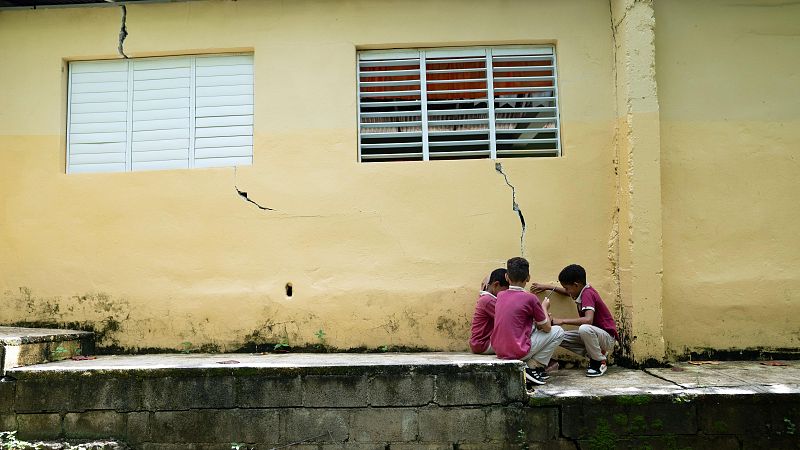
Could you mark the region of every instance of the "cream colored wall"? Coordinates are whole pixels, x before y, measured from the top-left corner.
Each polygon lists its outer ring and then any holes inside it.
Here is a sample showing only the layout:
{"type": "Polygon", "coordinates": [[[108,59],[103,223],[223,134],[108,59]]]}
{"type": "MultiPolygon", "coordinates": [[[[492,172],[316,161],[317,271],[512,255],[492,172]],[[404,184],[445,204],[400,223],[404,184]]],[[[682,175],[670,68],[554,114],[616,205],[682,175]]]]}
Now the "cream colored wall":
{"type": "MultiPolygon", "coordinates": [[[[255,165],[238,169],[237,186],[277,212],[262,212],[236,197],[233,168],[84,175],[64,175],[66,79],[64,59],[115,58],[120,17],[118,7],[0,11],[0,210],[4,215],[0,227],[0,322],[87,322],[104,331],[103,346],[181,348],[183,342],[232,350],[247,341],[277,341],[286,336],[292,345],[318,342],[315,332],[324,330],[329,345],[340,347],[399,345],[464,351],[478,283],[485,274],[519,252],[519,223],[511,208],[511,193],[489,160],[364,164],[357,163],[355,56],[357,47],[379,47],[527,43],[557,43],[564,157],[503,161],[528,222],[527,247],[536,280],[553,281],[559,269],[572,261],[583,264],[601,293],[613,293],[610,233],[615,202],[614,155],[615,103],[609,5],[595,0],[561,2],[543,1],[495,2],[473,1],[239,1],[128,5],[126,52],[133,57],[251,48],[255,53],[255,165]],[[287,300],[283,288],[293,282],[295,295],[287,300]]],[[[561,299],[557,314],[575,314],[570,302],[561,299]]]]}
{"type": "Polygon", "coordinates": [[[666,339],[672,351],[680,354],[689,349],[797,348],[800,344],[800,247],[798,195],[800,164],[800,7],[797,3],[770,1],[711,1],[672,0],[656,2],[656,69],[660,99],[664,252],[664,307],[666,339]]]}

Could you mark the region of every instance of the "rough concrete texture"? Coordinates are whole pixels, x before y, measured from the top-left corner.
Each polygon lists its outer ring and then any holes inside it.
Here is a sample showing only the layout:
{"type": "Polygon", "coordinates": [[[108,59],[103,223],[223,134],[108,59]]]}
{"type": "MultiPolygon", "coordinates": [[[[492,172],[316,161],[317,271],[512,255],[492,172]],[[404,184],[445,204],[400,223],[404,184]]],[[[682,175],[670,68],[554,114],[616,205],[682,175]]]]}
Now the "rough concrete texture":
{"type": "Polygon", "coordinates": [[[94,334],[90,332],[71,330],[30,328],[18,327],[0,327],[0,375],[4,374],[5,370],[17,367],[38,364],[51,361],[57,361],[70,358],[74,356],[91,354],[94,348],[94,334]]]}
{"type": "Polygon", "coordinates": [[[557,371],[546,385],[526,396],[521,381],[521,362],[464,354],[325,354],[241,355],[160,355],[103,357],[87,361],[65,361],[13,369],[10,373],[17,381],[0,383],[0,394],[13,400],[8,412],[0,415],[0,424],[27,439],[73,439],[112,438],[140,449],[230,448],[231,443],[245,443],[260,450],[286,445],[310,449],[417,448],[532,449],[627,448],[708,448],[757,448],[757,443],[769,443],[777,448],[793,448],[800,417],[800,362],[789,362],[784,366],[765,366],[756,362],[709,365],[677,364],[674,369],[627,370],[612,366],[602,378],[586,378],[582,370],[557,371]],[[409,395],[397,389],[417,384],[409,395]]]}
{"type": "Polygon", "coordinates": [[[655,70],[655,18],[652,1],[612,0],[610,4],[611,12],[611,29],[614,46],[614,64],[617,124],[615,157],[617,180],[617,219],[612,235],[610,256],[616,263],[615,274],[619,285],[618,317],[625,356],[641,361],[651,358],[663,360],[665,356],[665,345],[663,336],[662,289],[663,257],[662,240],[659,122],[659,109],[655,70]]]}

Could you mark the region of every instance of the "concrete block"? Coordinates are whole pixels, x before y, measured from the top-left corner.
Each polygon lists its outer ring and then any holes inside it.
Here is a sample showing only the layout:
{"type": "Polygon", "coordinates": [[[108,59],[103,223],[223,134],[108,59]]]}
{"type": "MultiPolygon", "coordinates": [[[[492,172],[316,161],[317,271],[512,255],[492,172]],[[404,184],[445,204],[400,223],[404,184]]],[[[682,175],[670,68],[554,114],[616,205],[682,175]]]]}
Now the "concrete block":
{"type": "Polygon", "coordinates": [[[578,444],[574,441],[563,439],[558,439],[558,440],[543,442],[532,442],[527,444],[527,450],[578,450],[578,444]]]}
{"type": "Polygon", "coordinates": [[[149,441],[151,437],[150,430],[150,419],[151,413],[147,412],[133,412],[128,414],[126,426],[126,441],[130,444],[136,444],[149,441]]]}
{"type": "Polygon", "coordinates": [[[274,445],[280,442],[280,415],[279,410],[273,409],[237,409],[226,411],[225,415],[230,431],[231,438],[229,442],[244,442],[274,445]]]}
{"type": "MultiPolygon", "coordinates": [[[[389,443],[389,450],[451,450],[454,448],[452,443],[447,443],[443,442],[437,443],[425,443],[414,442],[410,443],[389,443]]],[[[481,444],[476,444],[475,449],[482,449],[481,444]]],[[[469,447],[463,447],[459,445],[459,449],[469,447]]],[[[380,448],[376,446],[375,448],[380,448]]]]}
{"type": "Polygon", "coordinates": [[[302,395],[301,380],[300,376],[284,377],[250,376],[243,376],[236,379],[235,396],[235,406],[245,408],[287,407],[302,406],[302,395]]]}
{"type": "Polygon", "coordinates": [[[152,415],[151,430],[152,439],[165,443],[206,443],[233,442],[230,430],[225,422],[225,414],[219,410],[191,410],[189,411],[172,411],[156,412],[152,415]]]}
{"type": "MultiPolygon", "coordinates": [[[[345,442],[343,443],[313,444],[307,444],[293,445],[289,448],[292,450],[384,450],[387,446],[384,444],[378,444],[372,443],[368,444],[364,443],[345,442]]],[[[277,446],[277,448],[284,448],[281,446],[277,446]]]]}
{"type": "Polygon", "coordinates": [[[60,414],[18,414],[17,417],[18,430],[17,437],[24,440],[37,440],[56,439],[61,436],[62,426],[60,414]]]}
{"type": "Polygon", "coordinates": [[[15,404],[16,412],[77,412],[91,410],[113,409],[119,411],[130,411],[140,409],[140,390],[135,378],[127,376],[107,376],[84,372],[78,377],[68,373],[47,374],[34,378],[22,378],[17,381],[15,404]],[[47,396],[41,393],[48,392],[47,396]]]}
{"type": "MultiPolygon", "coordinates": [[[[770,436],[765,437],[759,436],[746,436],[742,438],[742,450],[784,449],[800,449],[800,436],[796,434],[792,435],[786,435],[778,437],[770,436]]],[[[722,449],[716,446],[715,450],[720,450],[722,449]]]]}
{"type": "MultiPolygon", "coordinates": [[[[639,450],[643,449],[656,450],[697,449],[732,450],[740,450],[740,445],[735,436],[676,435],[627,437],[610,434],[605,434],[578,441],[578,446],[581,450],[586,449],[602,449],[639,450]]],[[[776,448],[774,447],[758,447],[762,448],[776,448]]]]}
{"type": "Polygon", "coordinates": [[[482,409],[428,407],[419,409],[419,441],[430,442],[475,443],[484,441],[486,434],[486,412],[482,409]]]}
{"type": "Polygon", "coordinates": [[[13,431],[17,430],[17,422],[15,414],[0,414],[0,431],[13,431]]]}
{"type": "Polygon", "coordinates": [[[278,441],[280,430],[279,414],[277,410],[209,410],[174,411],[156,412],[151,416],[150,427],[150,439],[168,443],[219,444],[220,443],[245,442],[254,442],[273,443],[278,441]]]}
{"type": "Polygon", "coordinates": [[[502,404],[508,402],[505,387],[499,383],[495,373],[487,372],[467,372],[436,377],[436,390],[434,402],[442,406],[461,405],[483,405],[502,404]]]}
{"type": "Polygon", "coordinates": [[[644,396],[634,405],[615,396],[606,397],[602,402],[589,402],[563,405],[561,409],[561,434],[565,437],[573,439],[582,439],[599,434],[632,435],[646,436],[650,435],[697,434],[697,416],[694,403],[672,403],[668,401],[653,401],[651,397],[644,396]]]}
{"type": "Polygon", "coordinates": [[[286,432],[282,437],[282,441],[289,442],[295,442],[309,440],[308,442],[332,443],[346,441],[349,437],[350,410],[345,409],[288,408],[281,410],[283,426],[286,432]]]}
{"type": "Polygon", "coordinates": [[[9,413],[14,411],[14,400],[16,383],[12,381],[0,381],[0,414],[5,413],[9,413]]]}
{"type": "Polygon", "coordinates": [[[800,395],[781,394],[777,395],[766,395],[728,396],[719,395],[702,397],[697,402],[699,430],[707,434],[735,434],[779,437],[794,428],[796,434],[800,435],[800,395]]]}
{"type": "Polygon", "coordinates": [[[416,410],[409,408],[367,408],[354,411],[350,422],[350,440],[360,442],[370,442],[374,443],[396,441],[413,441],[417,439],[419,423],[416,410]]]}
{"type": "Polygon", "coordinates": [[[67,413],[64,417],[63,424],[65,438],[124,438],[126,430],[126,414],[113,411],[90,411],[81,413],[67,413]]]}
{"type": "Polygon", "coordinates": [[[518,442],[523,445],[533,442],[553,441],[559,436],[559,424],[558,409],[554,407],[541,407],[537,408],[523,407],[494,407],[487,410],[487,423],[486,430],[488,439],[494,441],[518,442]]]}
{"type": "Polygon", "coordinates": [[[141,380],[142,394],[142,405],[144,409],[152,411],[167,410],[183,410],[195,408],[225,409],[234,407],[234,378],[225,376],[220,377],[210,376],[203,377],[178,377],[148,378],[141,380]]]}
{"type": "Polygon", "coordinates": [[[410,374],[397,376],[387,375],[377,375],[369,381],[368,401],[371,406],[424,406],[433,401],[435,379],[434,375],[410,374]]]}
{"type": "Polygon", "coordinates": [[[302,404],[306,407],[324,407],[339,408],[367,406],[367,382],[365,377],[361,375],[310,375],[302,377],[302,404]]]}
{"type": "Polygon", "coordinates": [[[509,443],[493,441],[494,442],[468,443],[458,444],[458,450],[500,450],[521,449],[528,448],[523,445],[525,444],[517,445],[513,442],[509,443]]]}

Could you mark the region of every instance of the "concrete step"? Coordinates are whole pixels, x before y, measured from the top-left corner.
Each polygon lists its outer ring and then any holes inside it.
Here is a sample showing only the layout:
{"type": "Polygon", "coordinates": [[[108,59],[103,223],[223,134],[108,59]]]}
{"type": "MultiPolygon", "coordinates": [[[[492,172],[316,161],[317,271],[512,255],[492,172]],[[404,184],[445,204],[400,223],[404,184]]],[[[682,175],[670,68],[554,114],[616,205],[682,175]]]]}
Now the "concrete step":
{"type": "Polygon", "coordinates": [[[75,356],[91,354],[94,350],[94,333],[84,331],[56,329],[9,327],[0,326],[0,376],[5,376],[7,370],[25,366],[68,359],[75,356]]]}

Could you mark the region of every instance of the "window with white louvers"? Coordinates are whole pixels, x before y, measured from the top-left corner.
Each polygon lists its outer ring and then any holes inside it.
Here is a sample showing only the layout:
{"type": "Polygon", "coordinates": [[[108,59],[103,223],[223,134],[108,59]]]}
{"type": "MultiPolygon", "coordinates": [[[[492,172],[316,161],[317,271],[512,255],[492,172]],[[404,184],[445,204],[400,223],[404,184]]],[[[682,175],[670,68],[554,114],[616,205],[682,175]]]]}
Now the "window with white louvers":
{"type": "Polygon", "coordinates": [[[560,155],[560,135],[555,54],[552,46],[505,46],[406,50],[362,51],[358,55],[359,117],[359,154],[361,162],[445,159],[501,158],[560,155]]]}
{"type": "Polygon", "coordinates": [[[253,55],[214,55],[131,59],[125,60],[71,62],[69,66],[69,83],[67,169],[69,173],[94,172],[111,172],[244,165],[253,164],[253,55]]]}

